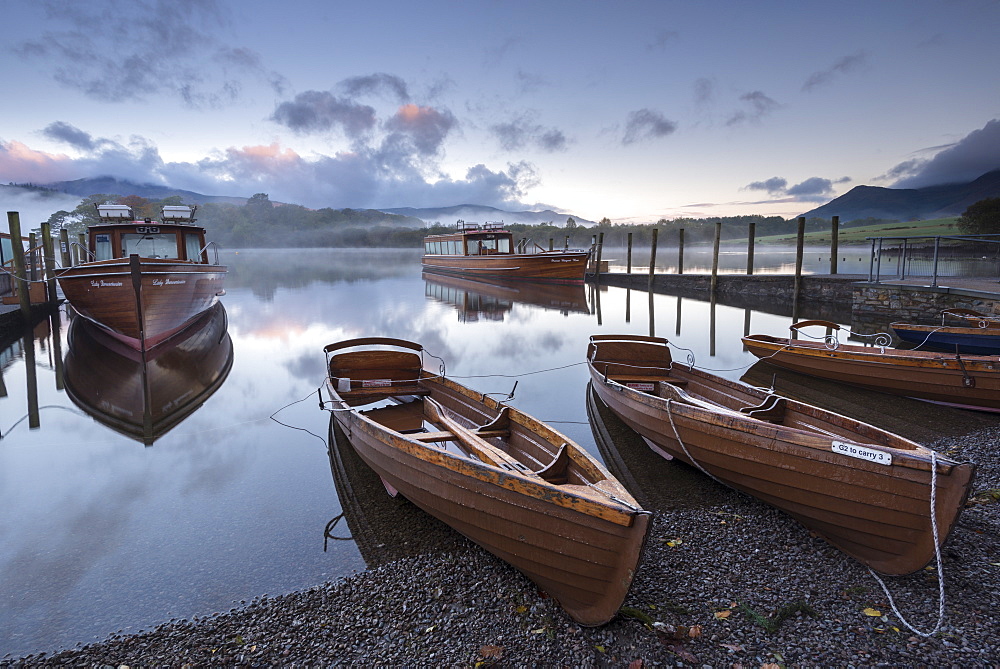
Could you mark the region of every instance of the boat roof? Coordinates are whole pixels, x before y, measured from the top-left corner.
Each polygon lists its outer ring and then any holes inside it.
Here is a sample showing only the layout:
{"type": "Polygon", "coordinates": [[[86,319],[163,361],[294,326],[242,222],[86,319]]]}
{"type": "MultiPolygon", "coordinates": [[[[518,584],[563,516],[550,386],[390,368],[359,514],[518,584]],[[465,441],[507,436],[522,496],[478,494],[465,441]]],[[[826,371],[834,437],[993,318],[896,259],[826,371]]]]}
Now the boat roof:
{"type": "Polygon", "coordinates": [[[425,239],[430,239],[440,237],[452,237],[458,235],[462,236],[487,233],[492,234],[500,233],[505,234],[512,234],[510,231],[505,229],[503,222],[487,222],[480,225],[480,223],[460,221],[456,222],[456,231],[448,233],[441,233],[433,235],[428,235],[425,239]]]}

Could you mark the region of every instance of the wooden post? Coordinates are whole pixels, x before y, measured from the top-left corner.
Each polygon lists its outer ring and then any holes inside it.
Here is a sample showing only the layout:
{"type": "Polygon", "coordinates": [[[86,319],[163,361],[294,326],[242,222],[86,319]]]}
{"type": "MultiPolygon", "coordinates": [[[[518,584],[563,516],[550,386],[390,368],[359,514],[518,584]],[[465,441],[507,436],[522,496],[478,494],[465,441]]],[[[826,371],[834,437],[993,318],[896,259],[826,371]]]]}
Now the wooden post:
{"type": "Polygon", "coordinates": [[[839,235],[839,216],[833,216],[831,224],[831,251],[830,274],[835,276],[838,272],[839,235]]]}
{"type": "Polygon", "coordinates": [[[569,250],[569,244],[570,236],[568,235],[566,236],[565,237],[565,241],[564,250],[569,250]]]}
{"type": "Polygon", "coordinates": [[[713,250],[713,257],[711,279],[710,290],[710,294],[714,297],[717,287],[718,268],[720,247],[721,233],[721,221],[716,221],[715,228],[713,250]]]}
{"type": "Polygon", "coordinates": [[[64,227],[60,231],[60,246],[62,267],[66,268],[72,265],[72,257],[70,251],[68,232],[64,227]]]}
{"type": "Polygon", "coordinates": [[[755,233],[756,223],[752,220],[749,224],[748,237],[747,266],[746,273],[748,275],[753,275],[754,263],[754,253],[755,233]]]}
{"type": "MultiPolygon", "coordinates": [[[[23,338],[23,350],[26,378],[27,405],[29,421],[29,429],[36,429],[40,427],[40,418],[37,373],[33,333],[31,327],[25,327],[23,338]]],[[[59,336],[55,332],[53,336],[59,336]]]]}
{"type": "Polygon", "coordinates": [[[633,233],[629,232],[627,235],[627,274],[631,274],[632,262],[632,251],[633,233]]]}
{"type": "Polygon", "coordinates": [[[549,250],[550,252],[554,251],[554,238],[550,238],[549,241],[549,250]]]}
{"type": "Polygon", "coordinates": [[[684,266],[683,262],[684,254],[684,229],[680,227],[679,231],[678,254],[678,268],[677,273],[681,276],[684,272],[684,266]]]}
{"type": "Polygon", "coordinates": [[[47,292],[48,302],[53,304],[57,301],[56,282],[56,275],[54,246],[51,234],[50,224],[46,221],[41,224],[41,231],[44,254],[44,262],[47,281],[47,292]]]}
{"type": "Polygon", "coordinates": [[[601,260],[603,247],[604,233],[600,232],[598,238],[594,271],[595,281],[599,281],[601,266],[601,260]]]}
{"type": "Polygon", "coordinates": [[[805,217],[803,216],[798,218],[796,250],[796,258],[793,295],[793,313],[797,314],[797,306],[801,285],[801,278],[803,258],[804,242],[805,217]]]}
{"type": "Polygon", "coordinates": [[[20,227],[19,212],[8,211],[7,215],[12,244],[14,275],[15,286],[19,299],[20,309],[26,324],[30,322],[30,300],[29,289],[30,285],[27,280],[25,260],[20,227]]]}
{"type": "Polygon", "coordinates": [[[35,233],[29,233],[28,238],[28,246],[26,258],[26,266],[30,267],[29,274],[29,278],[33,281],[39,279],[38,272],[37,252],[35,250],[37,243],[35,233]]]}
{"type": "Polygon", "coordinates": [[[651,246],[649,266],[649,275],[648,279],[650,292],[653,284],[656,258],[657,242],[658,229],[653,227],[651,237],[651,246]]]}

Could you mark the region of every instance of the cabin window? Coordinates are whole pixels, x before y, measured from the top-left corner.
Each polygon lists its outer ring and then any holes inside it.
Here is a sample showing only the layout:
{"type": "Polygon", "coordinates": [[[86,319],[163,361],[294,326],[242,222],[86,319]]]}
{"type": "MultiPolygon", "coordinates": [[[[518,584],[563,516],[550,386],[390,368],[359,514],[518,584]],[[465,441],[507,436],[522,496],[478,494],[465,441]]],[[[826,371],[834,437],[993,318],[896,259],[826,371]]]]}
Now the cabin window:
{"type": "Polygon", "coordinates": [[[136,254],[142,257],[153,258],[168,258],[175,259],[179,258],[176,234],[145,234],[127,233],[122,236],[122,248],[123,256],[136,254]]]}
{"type": "Polygon", "coordinates": [[[454,255],[459,253],[459,241],[448,241],[449,249],[449,253],[454,255]]]}
{"type": "Polygon", "coordinates": [[[431,254],[433,253],[432,248],[432,242],[425,242],[425,254],[431,254]]]}
{"type": "Polygon", "coordinates": [[[187,260],[198,262],[202,262],[201,250],[202,246],[201,242],[201,238],[200,234],[186,233],[184,234],[185,250],[185,256],[187,260]]]}
{"type": "Polygon", "coordinates": [[[94,251],[96,260],[110,260],[113,256],[111,241],[111,235],[106,233],[104,233],[95,235],[94,242],[94,251]]]}
{"type": "Polygon", "coordinates": [[[510,253],[511,251],[509,238],[504,237],[497,240],[497,253],[510,253]]]}

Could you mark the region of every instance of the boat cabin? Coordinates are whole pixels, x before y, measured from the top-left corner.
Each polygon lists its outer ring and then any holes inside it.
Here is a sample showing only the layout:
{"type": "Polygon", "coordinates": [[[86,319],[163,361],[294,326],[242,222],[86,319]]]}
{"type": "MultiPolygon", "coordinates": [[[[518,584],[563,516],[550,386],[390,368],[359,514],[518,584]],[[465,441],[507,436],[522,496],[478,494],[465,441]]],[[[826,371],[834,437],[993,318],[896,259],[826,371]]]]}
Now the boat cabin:
{"type": "Polygon", "coordinates": [[[89,227],[88,249],[93,259],[99,261],[117,258],[126,258],[133,254],[146,258],[170,259],[209,264],[204,229],[194,225],[195,206],[163,206],[161,223],[147,218],[135,221],[131,208],[126,205],[96,205],[101,223],[89,227]]]}
{"type": "Polygon", "coordinates": [[[486,223],[481,226],[476,223],[467,223],[459,221],[456,232],[446,234],[426,236],[424,240],[426,255],[452,255],[469,256],[514,254],[514,246],[512,242],[512,233],[504,229],[502,223],[486,223]]]}

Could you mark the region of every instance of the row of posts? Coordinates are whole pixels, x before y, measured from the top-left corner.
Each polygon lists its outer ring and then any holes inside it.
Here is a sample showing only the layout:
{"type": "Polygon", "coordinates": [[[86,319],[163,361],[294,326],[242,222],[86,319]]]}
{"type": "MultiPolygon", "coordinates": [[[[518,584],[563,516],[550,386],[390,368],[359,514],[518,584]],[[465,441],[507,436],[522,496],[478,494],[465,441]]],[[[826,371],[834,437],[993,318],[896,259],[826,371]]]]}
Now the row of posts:
{"type": "MultiPolygon", "coordinates": [[[[12,241],[12,257],[14,281],[18,282],[16,289],[19,299],[19,307],[26,320],[30,318],[30,282],[37,279],[37,262],[31,262],[22,245],[22,236],[19,212],[7,211],[9,231],[12,241]]],[[[57,300],[56,285],[56,272],[55,251],[49,222],[42,222],[40,232],[42,247],[42,254],[46,278],[47,302],[53,303],[57,300]]],[[[62,229],[60,233],[61,261],[63,267],[69,267],[72,263],[67,229],[62,229]]],[[[28,237],[28,255],[37,253],[35,234],[31,233],[28,237]]]]}
{"type": "MultiPolygon", "coordinates": [[[[797,296],[800,289],[804,249],[805,217],[798,217],[797,224],[795,274],[794,292],[797,296]]],[[[831,248],[830,275],[838,274],[839,230],[839,216],[833,216],[831,227],[831,248]]],[[[714,235],[711,280],[711,291],[716,292],[721,234],[721,222],[716,222],[714,235]]],[[[748,233],[747,265],[746,274],[752,276],[754,268],[754,250],[756,231],[756,222],[750,222],[748,233]]],[[[655,272],[658,229],[654,227],[651,231],[651,240],[649,270],[649,283],[652,284],[655,272]]],[[[677,274],[684,274],[684,228],[679,228],[677,274]]],[[[604,235],[602,231],[594,240],[596,247],[595,276],[599,276],[604,235]]],[[[631,231],[627,236],[627,274],[632,274],[632,245],[633,237],[631,231]]]]}

